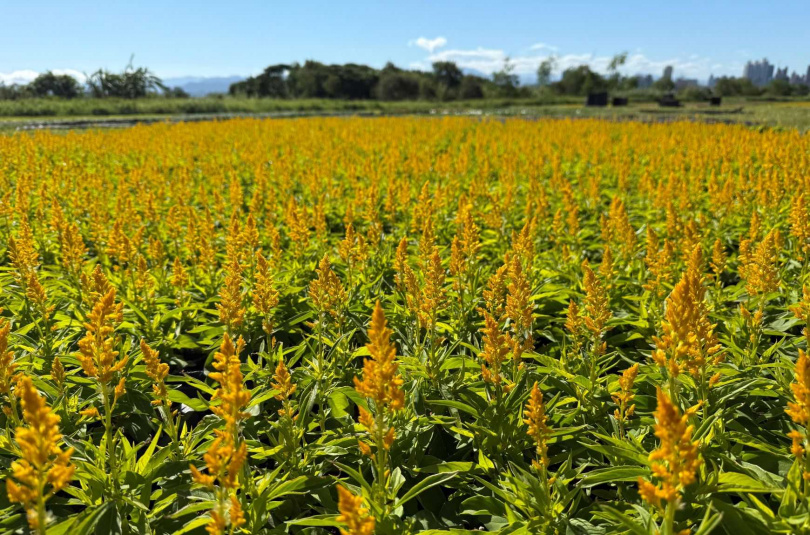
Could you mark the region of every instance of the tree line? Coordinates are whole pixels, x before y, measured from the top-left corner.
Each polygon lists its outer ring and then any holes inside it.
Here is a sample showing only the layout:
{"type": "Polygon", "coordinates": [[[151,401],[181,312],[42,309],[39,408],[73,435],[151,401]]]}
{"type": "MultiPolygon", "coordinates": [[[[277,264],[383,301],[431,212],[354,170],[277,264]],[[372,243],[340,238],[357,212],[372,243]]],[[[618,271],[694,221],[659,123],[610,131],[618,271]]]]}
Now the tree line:
{"type": "MultiPolygon", "coordinates": [[[[557,61],[553,56],[543,60],[537,68],[535,85],[521,85],[513,64],[507,57],[500,70],[487,77],[465,72],[453,61],[434,62],[430,71],[402,69],[389,62],[381,69],[354,63],[329,65],[311,60],[301,63],[271,65],[260,74],[233,84],[229,87],[229,95],[236,96],[287,99],[380,100],[389,101],[414,100],[471,100],[489,98],[522,98],[552,96],[583,96],[597,92],[621,93],[642,96],[648,93],[652,96],[677,91],[683,99],[699,100],[712,96],[804,96],[810,93],[810,87],[777,79],[762,89],[744,78],[724,77],[716,79],[713,87],[681,87],[666,74],[653,82],[650,76],[623,76],[619,71],[626,61],[628,53],[619,53],[612,58],[604,75],[594,71],[586,64],[563,69],[556,81],[557,61]]],[[[101,69],[87,76],[84,83],[69,75],[44,72],[28,84],[5,86],[0,83],[0,100],[48,97],[63,99],[112,97],[127,99],[154,97],[184,98],[189,96],[182,88],[169,88],[147,67],[133,67],[131,58],[126,68],[119,73],[101,69]]]]}
{"type": "Polygon", "coordinates": [[[267,67],[262,73],[230,85],[229,94],[252,97],[345,99],[350,100],[434,100],[477,99],[496,96],[519,96],[520,90],[518,78],[505,68],[490,79],[471,74],[465,74],[455,63],[446,61],[433,63],[431,71],[409,70],[400,68],[389,62],[382,69],[351,63],[340,65],[329,65],[309,60],[301,64],[278,64],[267,67]]]}
{"type": "Polygon", "coordinates": [[[179,88],[170,88],[163,84],[162,80],[146,67],[133,67],[132,60],[122,72],[114,72],[104,69],[100,69],[87,76],[84,85],[74,77],[66,74],[54,74],[51,70],[41,74],[28,84],[0,85],[0,100],[13,100],[31,98],[53,97],[63,99],[73,99],[82,97],[99,98],[117,98],[132,99],[156,96],[179,98],[189,96],[186,92],[179,88]]]}

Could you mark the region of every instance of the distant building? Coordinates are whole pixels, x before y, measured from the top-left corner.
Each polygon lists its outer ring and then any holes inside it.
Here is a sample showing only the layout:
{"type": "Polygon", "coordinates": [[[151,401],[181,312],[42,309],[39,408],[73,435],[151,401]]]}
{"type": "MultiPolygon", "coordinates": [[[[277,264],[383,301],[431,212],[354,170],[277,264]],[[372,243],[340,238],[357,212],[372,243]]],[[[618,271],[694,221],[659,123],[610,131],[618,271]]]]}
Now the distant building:
{"type": "Polygon", "coordinates": [[[794,71],[794,72],[791,73],[789,81],[791,85],[800,85],[805,84],[805,78],[794,71]]]}
{"type": "Polygon", "coordinates": [[[712,88],[714,88],[717,82],[717,79],[712,75],[710,75],[710,76],[707,83],[707,87],[712,88]]]}
{"type": "Polygon", "coordinates": [[[747,62],[744,68],[743,77],[749,80],[756,86],[765,86],[773,80],[774,70],[774,65],[770,64],[765,57],[761,61],[747,62]]]}
{"type": "Polygon", "coordinates": [[[673,71],[673,67],[671,66],[666,66],[664,69],[662,78],[670,80],[672,79],[673,71]]]}
{"type": "Polygon", "coordinates": [[[652,86],[654,81],[652,75],[648,74],[644,75],[637,75],[637,88],[643,89],[648,88],[652,86]]]}
{"type": "Polygon", "coordinates": [[[777,69],[773,80],[777,80],[788,81],[789,77],[788,76],[788,69],[789,68],[785,67],[781,69],[777,69]]]}
{"type": "Polygon", "coordinates": [[[676,91],[677,90],[681,90],[690,87],[698,87],[699,83],[697,79],[678,78],[678,79],[674,81],[676,91]]]}

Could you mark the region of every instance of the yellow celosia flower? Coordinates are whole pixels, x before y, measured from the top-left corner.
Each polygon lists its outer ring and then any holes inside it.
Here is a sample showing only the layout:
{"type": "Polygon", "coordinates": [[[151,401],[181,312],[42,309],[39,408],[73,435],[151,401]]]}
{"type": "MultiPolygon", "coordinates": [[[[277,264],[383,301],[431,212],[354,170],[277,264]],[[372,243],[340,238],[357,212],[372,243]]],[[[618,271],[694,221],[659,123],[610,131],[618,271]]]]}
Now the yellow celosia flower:
{"type": "Polygon", "coordinates": [[[606,323],[612,316],[608,302],[608,297],[603,284],[591,269],[586,260],[582,262],[583,278],[583,286],[586,294],[583,321],[586,328],[591,334],[594,354],[598,356],[604,355],[606,348],[606,343],[601,340],[607,330],[606,323]]]}
{"type": "Polygon", "coordinates": [[[441,310],[445,302],[446,294],[444,287],[445,277],[445,271],[438,252],[438,247],[434,247],[429,257],[424,275],[424,285],[419,303],[418,314],[419,323],[422,328],[433,328],[439,311],[441,310]]]}
{"type": "MultiPolygon", "coordinates": [[[[763,295],[777,291],[780,285],[779,274],[779,256],[782,245],[780,230],[774,227],[754,248],[750,255],[745,257],[745,267],[741,266],[740,275],[746,280],[746,288],[750,296],[763,295]]],[[[741,255],[743,254],[741,245],[741,255]]]]}
{"type": "Polygon", "coordinates": [[[601,277],[606,283],[606,287],[610,289],[612,285],[612,280],[615,274],[614,257],[610,246],[605,246],[604,252],[599,267],[599,273],[601,277]]]}
{"type": "Polygon", "coordinates": [[[84,242],[79,228],[75,223],[71,223],[65,228],[64,232],[60,233],[60,243],[61,263],[71,276],[76,276],[80,271],[84,256],[88,252],[84,242]]]}
{"type": "Polygon", "coordinates": [[[513,255],[510,260],[508,273],[509,281],[507,288],[506,305],[504,314],[510,321],[511,333],[509,337],[514,362],[519,363],[524,352],[533,348],[534,344],[533,336],[531,331],[533,320],[532,316],[534,307],[531,299],[531,289],[518,255],[513,255]]]}
{"type": "Polygon", "coordinates": [[[228,333],[234,335],[243,323],[245,312],[243,305],[242,278],[242,268],[237,257],[232,255],[225,267],[225,283],[220,292],[220,302],[216,306],[219,313],[220,322],[225,325],[228,333]]]}
{"type": "Polygon", "coordinates": [[[404,393],[401,388],[403,381],[398,372],[399,365],[396,359],[396,347],[389,341],[392,331],[387,327],[385,315],[379,301],[377,300],[368,333],[370,342],[366,347],[370,354],[370,358],[365,360],[362,375],[364,379],[354,378],[355,389],[362,395],[373,400],[378,411],[396,411],[404,408],[404,393]]]}
{"type": "Polygon", "coordinates": [[[341,523],[345,524],[347,529],[340,529],[341,535],[373,535],[376,522],[374,517],[368,514],[368,509],[363,506],[363,498],[354,494],[350,491],[341,485],[338,485],[338,507],[340,514],[336,520],[341,523]]]}
{"type": "Polygon", "coordinates": [[[727,258],[723,245],[720,239],[718,237],[713,246],[712,255],[710,264],[715,280],[719,281],[721,275],[724,271],[726,266],[727,258]]]}
{"type": "Polygon", "coordinates": [[[271,387],[279,392],[274,398],[280,401],[284,401],[290,398],[298,387],[292,382],[292,378],[286,365],[281,357],[274,373],[273,378],[274,383],[271,384],[271,387]]]}
{"type": "Polygon", "coordinates": [[[670,281],[674,251],[672,244],[669,240],[665,240],[662,248],[659,251],[658,238],[654,230],[648,226],[647,235],[645,261],[650,276],[644,285],[644,289],[652,293],[657,299],[661,298],[665,295],[666,291],[665,283],[670,281]]]}
{"type": "Polygon", "coordinates": [[[340,320],[342,316],[342,311],[346,301],[346,292],[337,274],[333,270],[327,254],[321,260],[316,271],[318,277],[309,284],[309,296],[316,310],[323,314],[327,314],[336,320],[340,320]]]}
{"type": "MultiPolygon", "coordinates": [[[[51,378],[57,386],[61,394],[63,392],[66,380],[66,374],[65,369],[59,357],[55,356],[52,363],[51,370],[51,378]]],[[[0,360],[3,353],[4,352],[0,351],[0,360]]],[[[0,336],[1,339],[1,333],[0,336]]]]}
{"type": "Polygon", "coordinates": [[[184,289],[188,285],[189,281],[188,274],[179,257],[175,257],[173,264],[171,278],[171,282],[172,286],[180,290],[184,289]]]}
{"type": "Polygon", "coordinates": [[[269,264],[260,251],[256,253],[256,261],[255,282],[251,294],[253,304],[262,319],[262,328],[266,335],[270,336],[273,330],[272,319],[273,310],[278,305],[279,299],[279,292],[275,289],[274,282],[269,264]]]}
{"type": "Polygon", "coordinates": [[[795,402],[789,402],[786,411],[794,423],[806,426],[810,420],[810,362],[805,351],[800,349],[798,358],[795,364],[795,381],[790,385],[794,396],[795,402]]]}
{"type": "Polygon", "coordinates": [[[193,481],[217,492],[217,502],[210,514],[211,518],[206,528],[209,533],[222,533],[226,525],[226,500],[229,496],[231,513],[230,520],[231,526],[235,529],[244,523],[244,515],[239,504],[234,508],[235,491],[240,487],[239,479],[242,468],[247,458],[247,444],[239,437],[239,423],[249,416],[241,410],[250,402],[250,392],[244,388],[239,354],[245,345],[241,337],[235,346],[226,332],[219,352],[215,354],[213,367],[217,370],[209,376],[220,385],[211,398],[211,402],[219,400],[219,405],[210,407],[213,412],[225,420],[225,430],[214,429],[216,437],[203,457],[207,471],[204,475],[195,465],[190,466],[193,481]]]}
{"type": "Polygon", "coordinates": [[[708,365],[719,363],[722,358],[720,345],[714,332],[715,325],[708,320],[708,309],[704,301],[705,291],[701,269],[702,260],[699,246],[694,249],[687,269],[667,300],[665,314],[661,327],[663,333],[661,337],[655,337],[656,348],[652,356],[658,365],[667,369],[671,377],[677,377],[683,368],[696,378],[702,377],[708,365]]]}
{"type": "Polygon", "coordinates": [[[14,361],[14,353],[8,349],[8,345],[11,326],[10,322],[3,318],[0,322],[0,394],[7,395],[11,393],[12,384],[16,369],[16,365],[14,361]]]}
{"type": "Polygon", "coordinates": [[[212,412],[224,419],[226,423],[226,432],[236,439],[238,431],[238,424],[249,416],[242,410],[248,405],[251,395],[244,385],[239,354],[244,349],[244,340],[240,337],[235,347],[230,336],[226,332],[219,351],[215,353],[213,367],[217,370],[209,375],[211,379],[219,383],[219,387],[212,396],[211,401],[219,400],[220,404],[211,407],[212,412]]]}
{"type": "MultiPolygon", "coordinates": [[[[232,509],[236,490],[239,486],[239,475],[247,457],[247,448],[244,442],[235,448],[230,435],[219,430],[215,430],[216,437],[203,458],[208,472],[204,474],[191,464],[190,468],[193,481],[211,490],[215,490],[216,485],[226,490],[218,492],[218,499],[214,509],[210,513],[211,518],[206,528],[210,534],[223,533],[226,526],[224,492],[230,491],[231,500],[230,504],[232,509]]],[[[237,506],[236,515],[231,516],[231,524],[235,529],[244,523],[244,517],[241,506],[237,506]]]]}
{"type": "Polygon", "coordinates": [[[532,388],[524,413],[524,422],[528,427],[527,433],[534,441],[538,459],[532,462],[536,468],[547,470],[549,465],[547,441],[552,431],[547,424],[547,416],[545,412],[545,405],[543,399],[543,394],[536,381],[532,388]]]}
{"type": "Polygon", "coordinates": [[[113,288],[103,271],[99,263],[97,264],[89,278],[83,272],[80,276],[80,280],[82,285],[83,300],[91,311],[98,301],[110,292],[113,288]]]}
{"type": "Polygon", "coordinates": [[[207,470],[207,474],[203,474],[194,465],[190,466],[192,477],[194,481],[212,490],[215,484],[228,489],[235,489],[239,487],[238,480],[241,469],[247,457],[247,444],[243,441],[236,447],[228,434],[220,430],[215,430],[216,437],[203,457],[207,470]]]}
{"type": "Polygon", "coordinates": [[[206,526],[206,532],[210,535],[224,535],[227,526],[227,522],[224,515],[220,514],[218,511],[214,510],[210,512],[211,519],[206,526]]]}
{"type": "Polygon", "coordinates": [[[632,402],[635,397],[633,390],[635,380],[638,374],[639,364],[637,363],[624,371],[619,381],[620,390],[611,394],[612,400],[619,407],[615,410],[614,415],[620,426],[621,432],[623,435],[625,422],[634,414],[635,406],[632,402]]]}
{"type": "Polygon", "coordinates": [[[664,500],[669,504],[676,503],[682,490],[696,480],[698,469],[702,462],[699,456],[698,443],[691,440],[694,426],[688,424],[688,420],[696,408],[688,410],[682,415],[664,391],[658,388],[657,399],[655,434],[659,439],[659,447],[648,456],[652,464],[652,474],[658,480],[657,484],[638,478],[639,493],[645,501],[656,507],[661,507],[664,500]]]}
{"type": "Polygon", "coordinates": [[[482,293],[484,306],[478,310],[483,314],[484,310],[488,311],[494,319],[501,321],[506,302],[508,277],[508,262],[497,269],[495,273],[488,279],[486,287],[482,293]]]}
{"type": "Polygon", "coordinates": [[[229,509],[230,522],[233,527],[237,529],[246,523],[245,515],[240,502],[235,494],[231,494],[230,499],[230,511],[229,509]]]}
{"type": "Polygon", "coordinates": [[[478,254],[481,247],[480,240],[480,230],[473,217],[471,206],[464,204],[462,209],[461,202],[456,221],[460,231],[455,235],[451,247],[450,273],[455,277],[454,286],[456,291],[460,291],[470,276],[473,267],[478,262],[478,254]]]}
{"type": "Polygon", "coordinates": [[[306,214],[306,210],[298,205],[292,197],[287,205],[285,215],[286,223],[289,230],[290,241],[294,245],[293,250],[295,255],[298,256],[304,252],[309,244],[310,236],[309,222],[306,214]]]}
{"type": "Polygon", "coordinates": [[[159,352],[152,349],[146,344],[145,340],[141,339],[140,346],[146,365],[146,374],[153,382],[152,386],[153,394],[155,398],[152,402],[153,405],[165,405],[167,408],[171,406],[171,402],[168,398],[168,392],[165,384],[165,380],[169,372],[169,368],[168,364],[161,362],[159,356],[159,352]]]}
{"type": "Polygon", "coordinates": [[[524,223],[520,232],[513,232],[512,237],[512,245],[511,256],[517,257],[527,272],[531,273],[535,256],[534,237],[536,222],[535,218],[531,218],[524,223]]]}
{"type": "Polygon", "coordinates": [[[485,325],[481,330],[483,337],[482,348],[479,356],[483,361],[481,367],[482,377],[485,382],[497,385],[501,383],[503,379],[501,372],[502,363],[506,360],[510,350],[509,341],[506,335],[502,332],[498,323],[487,311],[484,311],[484,321],[485,325]]]}
{"type": "Polygon", "coordinates": [[[572,344],[571,351],[575,353],[578,352],[581,346],[581,340],[583,333],[584,327],[580,313],[580,309],[574,300],[570,300],[566,315],[565,327],[571,337],[572,344]]]}
{"type": "Polygon", "coordinates": [[[810,252],[810,219],[807,208],[805,192],[795,196],[791,204],[788,219],[790,226],[790,233],[796,240],[796,245],[797,251],[801,260],[806,260],[808,252],[810,252]]]}
{"type": "Polygon", "coordinates": [[[807,347],[810,348],[810,287],[806,285],[803,287],[801,300],[797,303],[788,307],[791,312],[793,312],[794,316],[805,324],[802,332],[807,343],[807,347]]]}
{"type": "Polygon", "coordinates": [[[406,237],[403,237],[400,241],[397,247],[394,260],[395,282],[398,290],[402,292],[406,292],[406,283],[408,279],[408,273],[412,271],[408,264],[408,241],[406,237]]]}
{"type": "Polygon", "coordinates": [[[631,225],[627,211],[623,201],[618,197],[613,197],[609,209],[608,216],[605,221],[605,228],[603,231],[603,237],[606,235],[605,241],[616,244],[623,258],[629,258],[635,251],[637,240],[634,228],[631,225]]]}
{"type": "Polygon", "coordinates": [[[27,221],[23,221],[20,226],[20,230],[17,238],[11,235],[8,239],[8,254],[12,265],[15,269],[14,275],[16,280],[25,293],[27,286],[27,282],[31,275],[39,265],[39,255],[35,248],[33,234],[27,221]]]}
{"type": "Polygon", "coordinates": [[[116,360],[119,354],[115,349],[117,338],[115,334],[116,327],[123,321],[123,303],[115,303],[116,291],[112,287],[107,293],[96,302],[85,324],[86,332],[85,336],[78,342],[79,350],[78,358],[85,374],[89,377],[97,379],[102,385],[107,385],[112,381],[115,374],[123,370],[128,360],[128,356],[123,356],[120,360],[116,360]]]}
{"type": "Polygon", "coordinates": [[[23,375],[19,379],[14,392],[20,398],[26,427],[18,427],[15,431],[15,440],[21,452],[21,458],[12,464],[12,473],[6,484],[9,500],[23,505],[26,510],[29,527],[39,533],[45,533],[47,518],[44,503],[53,495],[67,486],[72,478],[75,468],[70,462],[73,449],[61,450],[59,444],[61,437],[58,425],[60,419],[58,415],[54,414],[34,387],[30,378],[23,375]]]}
{"type": "Polygon", "coordinates": [[[338,252],[340,257],[346,264],[348,268],[349,280],[349,286],[353,283],[353,274],[358,264],[362,263],[366,259],[368,252],[363,234],[357,234],[352,223],[348,223],[346,227],[345,236],[343,240],[338,244],[338,252]]]}

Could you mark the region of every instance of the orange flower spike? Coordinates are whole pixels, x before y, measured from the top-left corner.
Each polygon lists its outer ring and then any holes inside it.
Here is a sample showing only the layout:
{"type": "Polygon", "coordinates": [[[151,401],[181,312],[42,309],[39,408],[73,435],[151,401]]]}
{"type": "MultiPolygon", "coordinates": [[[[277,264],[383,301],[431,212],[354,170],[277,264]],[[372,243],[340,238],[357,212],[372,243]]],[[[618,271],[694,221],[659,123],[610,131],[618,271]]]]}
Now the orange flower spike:
{"type": "Polygon", "coordinates": [[[29,527],[39,533],[45,533],[47,518],[45,510],[45,502],[55,493],[66,487],[72,479],[75,469],[70,460],[73,450],[69,449],[63,451],[60,447],[59,416],[54,413],[33,385],[32,381],[28,376],[20,375],[14,390],[21,403],[26,427],[17,427],[15,431],[15,440],[21,452],[21,458],[13,462],[11,468],[11,475],[6,482],[9,501],[22,504],[26,510],[29,527]],[[52,487],[46,492],[47,485],[52,487]]]}
{"type": "Polygon", "coordinates": [[[688,424],[688,418],[695,412],[691,409],[682,415],[666,393],[659,388],[657,392],[658,405],[655,414],[656,419],[655,434],[659,439],[659,447],[649,455],[652,472],[658,483],[654,484],[639,477],[639,492],[644,500],[657,507],[661,507],[662,500],[672,504],[677,501],[684,488],[696,480],[698,469],[702,463],[698,450],[698,443],[691,440],[694,427],[688,424]]]}
{"type": "Polygon", "coordinates": [[[224,419],[226,423],[226,429],[236,443],[239,422],[247,418],[248,414],[242,411],[250,401],[251,394],[244,386],[239,354],[244,347],[244,340],[240,337],[235,346],[227,332],[224,337],[219,351],[215,353],[213,367],[217,370],[208,376],[220,385],[213,395],[211,399],[220,401],[219,406],[212,406],[211,411],[224,419]]]}
{"type": "Polygon", "coordinates": [[[547,441],[552,431],[547,424],[547,417],[544,404],[542,391],[539,387],[536,381],[532,388],[524,413],[525,418],[524,422],[528,427],[527,434],[534,440],[538,459],[532,463],[537,467],[547,469],[549,465],[547,441]]]}
{"type": "Polygon", "coordinates": [[[341,535],[373,535],[375,527],[376,521],[374,517],[368,514],[368,509],[363,506],[363,498],[354,494],[343,486],[338,484],[338,509],[340,513],[336,520],[341,523],[345,524],[347,529],[340,528],[341,535]]]}
{"type": "Polygon", "coordinates": [[[398,363],[396,359],[396,347],[389,341],[392,331],[387,326],[385,315],[379,300],[372,315],[371,324],[368,333],[370,342],[366,347],[372,357],[364,361],[363,379],[354,378],[355,388],[360,394],[373,400],[379,410],[388,411],[396,411],[404,408],[404,393],[401,388],[403,380],[398,372],[398,363]]]}

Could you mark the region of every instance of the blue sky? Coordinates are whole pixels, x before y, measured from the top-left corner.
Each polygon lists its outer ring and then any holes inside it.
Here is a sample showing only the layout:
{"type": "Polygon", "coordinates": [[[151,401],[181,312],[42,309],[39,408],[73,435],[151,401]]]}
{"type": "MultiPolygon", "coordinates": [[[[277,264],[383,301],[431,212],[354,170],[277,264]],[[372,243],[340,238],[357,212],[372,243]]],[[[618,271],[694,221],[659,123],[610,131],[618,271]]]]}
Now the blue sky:
{"type": "Polygon", "coordinates": [[[404,67],[427,67],[436,59],[451,59],[466,67],[488,72],[498,68],[508,54],[521,74],[529,75],[545,55],[556,54],[562,67],[586,63],[601,71],[613,53],[629,51],[628,73],[649,72],[657,75],[666,63],[675,66],[675,76],[707,78],[710,73],[739,75],[746,60],[766,56],[773,62],[804,74],[810,61],[810,0],[769,2],[731,1],[564,1],[421,1],[415,0],[366,2],[244,1],[84,1],[0,0],[0,81],[11,81],[50,69],[88,73],[100,67],[120,70],[134,52],[136,65],[146,65],[162,77],[253,75],[269,64],[314,59],[325,62],[353,62],[382,66],[387,60],[404,67]]]}

